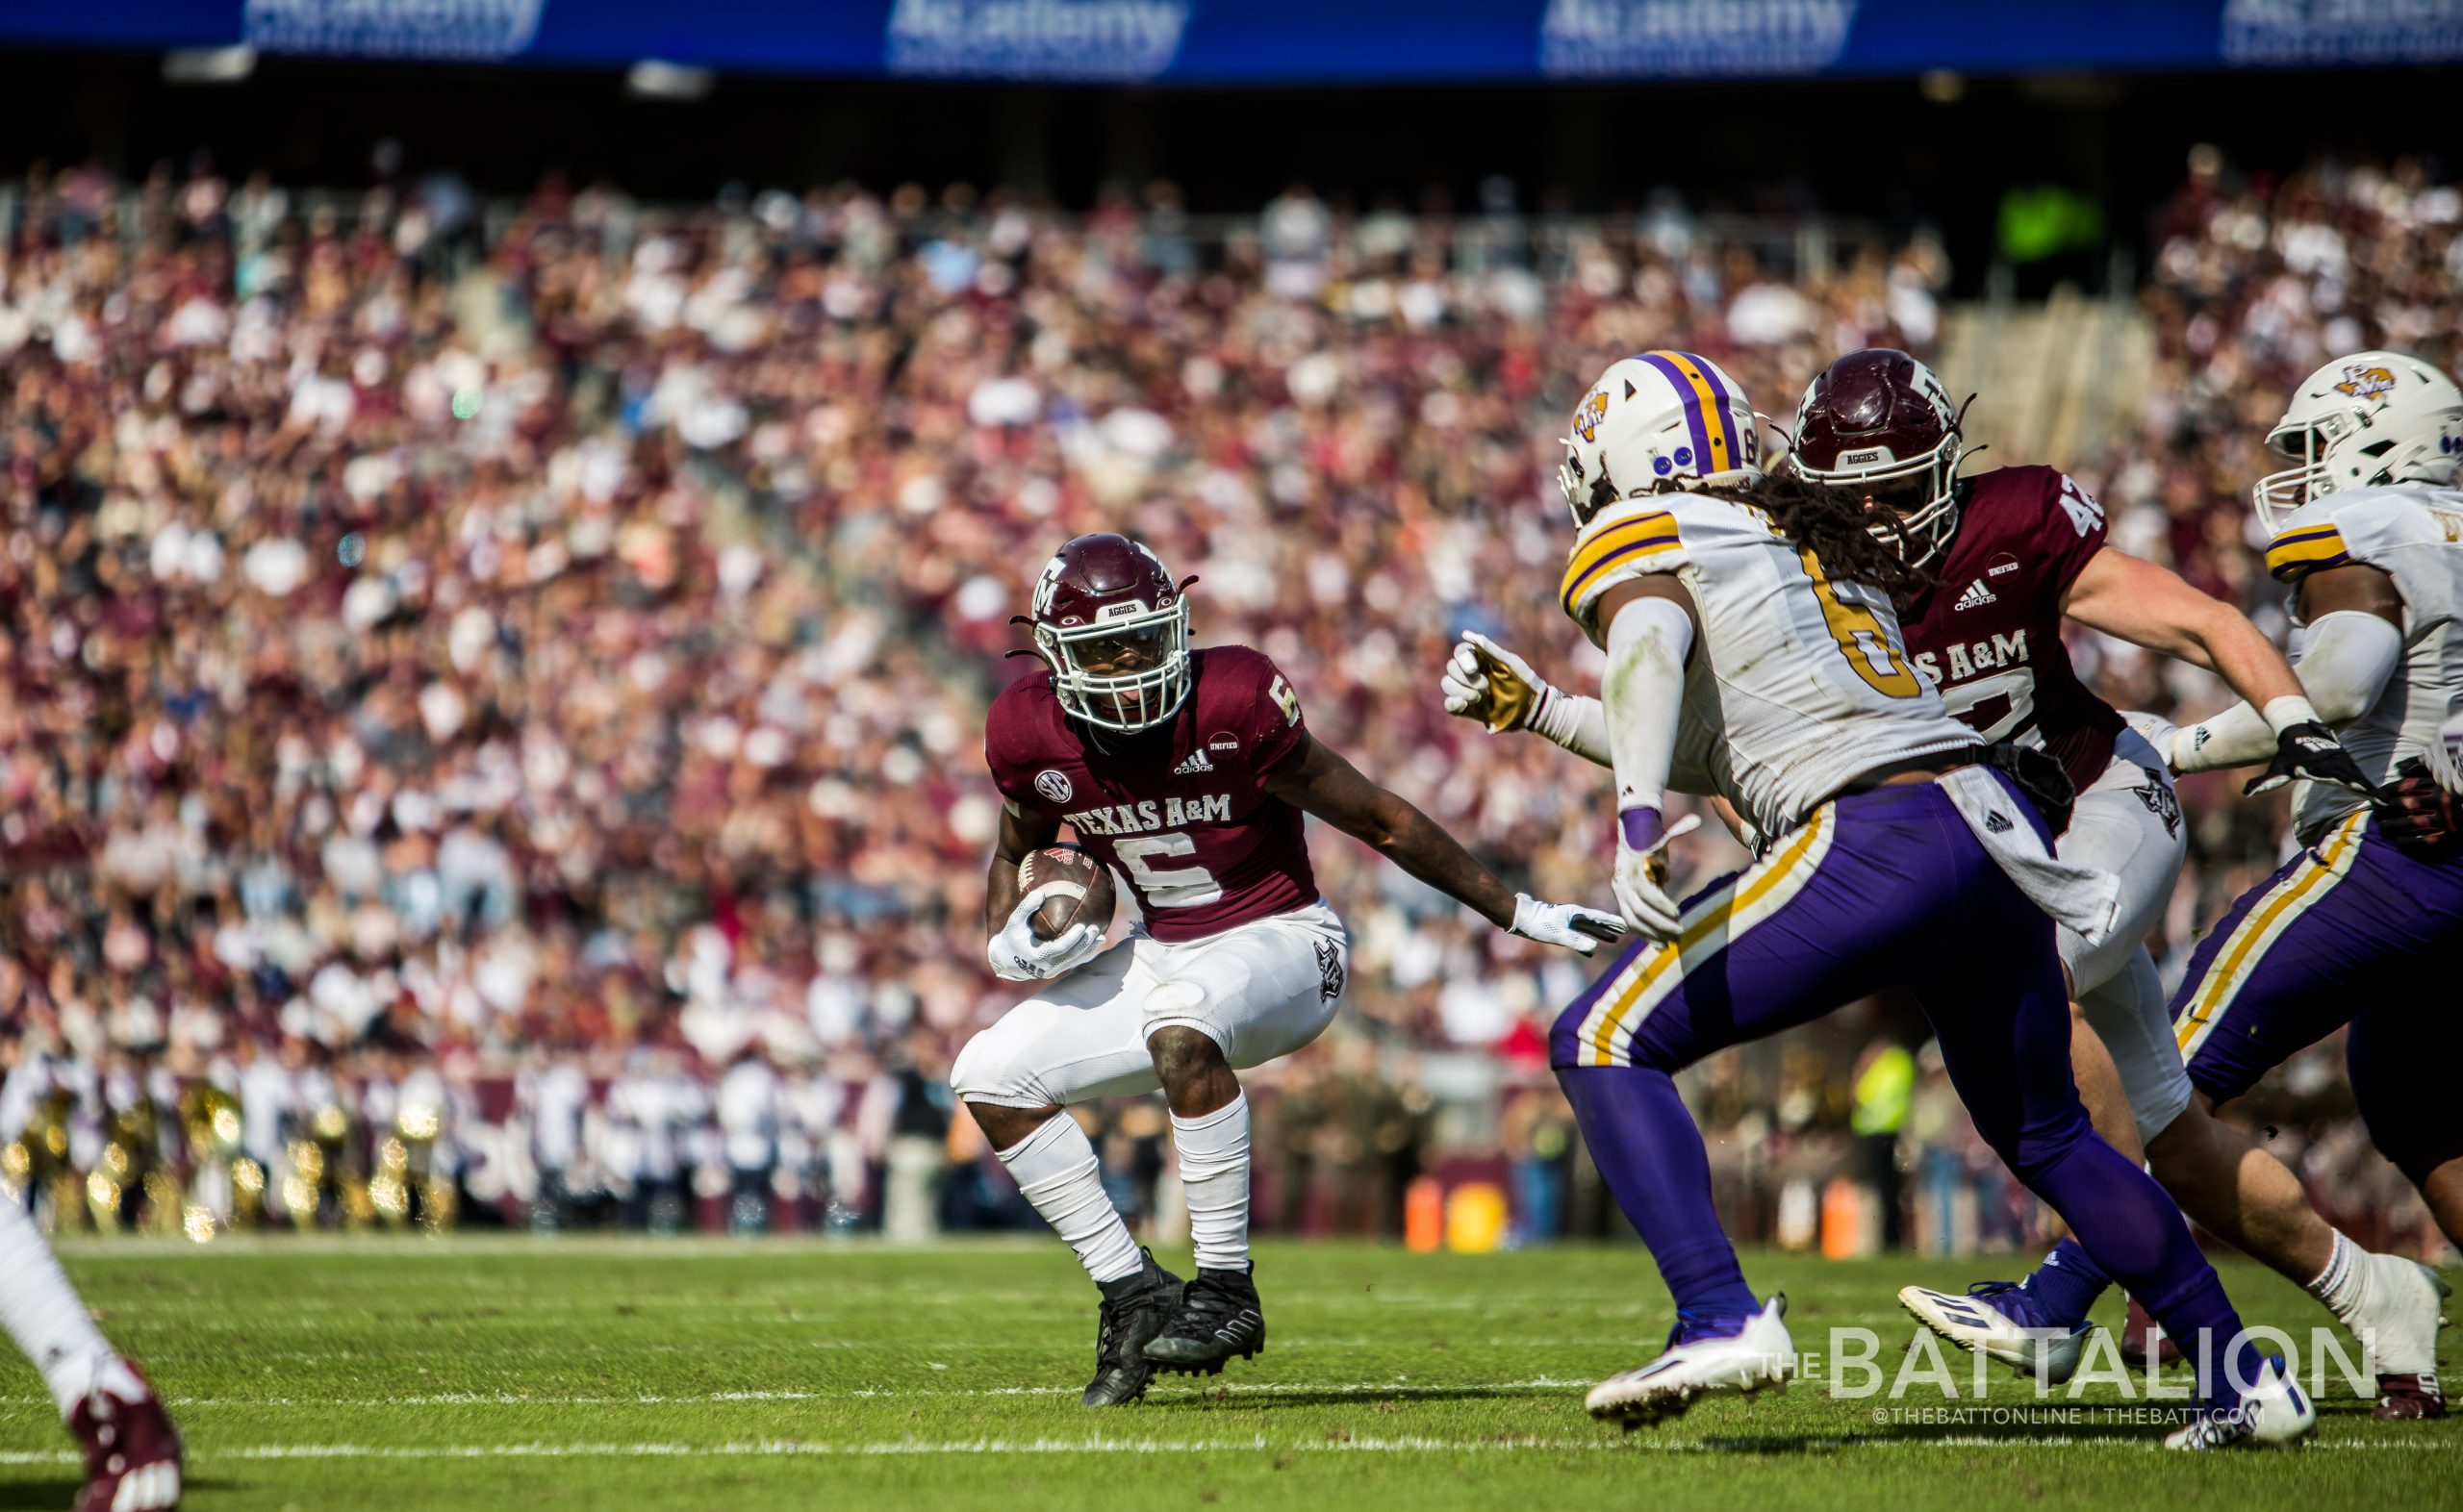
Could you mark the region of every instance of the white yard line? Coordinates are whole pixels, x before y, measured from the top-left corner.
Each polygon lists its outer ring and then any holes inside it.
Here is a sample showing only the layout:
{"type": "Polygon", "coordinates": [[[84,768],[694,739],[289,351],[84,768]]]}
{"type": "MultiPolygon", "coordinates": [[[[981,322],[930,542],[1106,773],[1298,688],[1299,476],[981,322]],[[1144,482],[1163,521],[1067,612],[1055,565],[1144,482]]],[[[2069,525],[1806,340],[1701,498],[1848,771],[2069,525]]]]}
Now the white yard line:
{"type": "MultiPolygon", "coordinates": [[[[956,1399],[1076,1396],[1083,1389],[1077,1386],[1015,1386],[996,1388],[853,1388],[826,1391],[745,1391],[694,1394],[576,1395],[463,1392],[367,1398],[265,1398],[195,1397],[166,1399],[170,1407],[222,1409],[441,1406],[557,1406],[595,1407],[891,1399],[913,1398],[956,1399]]],[[[1586,1378],[1538,1377],[1506,1382],[1467,1382],[1393,1380],[1384,1382],[1276,1382],[1187,1389],[1188,1399],[1211,1398],[1220,1389],[1235,1403],[1243,1397],[1314,1395],[1375,1398],[1414,1393],[1455,1395],[1587,1388],[1592,1382],[1586,1378]]],[[[50,1399],[27,1396],[0,1399],[5,1406],[50,1406],[50,1399]]]]}
{"type": "MultiPolygon", "coordinates": [[[[1516,1437],[1459,1440],[1431,1437],[1371,1437],[1283,1442],[1260,1437],[1184,1440],[1082,1439],[902,1441],[836,1444],[787,1440],[699,1445],[669,1442],[466,1445],[455,1446],[274,1445],[192,1451],[190,1462],[321,1460],[435,1461],[544,1458],[803,1458],[1060,1454],[1331,1453],[1670,1452],[1754,1453],[1775,1445],[1773,1440],[1702,1440],[1516,1437]]],[[[2149,1437],[2104,1434],[2035,1435],[2001,1437],[1978,1435],[1924,1439],[1845,1439],[1815,1441],[1816,1447],[1846,1449],[2069,1449],[2098,1446],[2154,1447],[2149,1437]]],[[[2311,1449],[2448,1452],[2458,1446],[2446,1440],[2320,1440],[2311,1449]]],[[[69,1451],[0,1451],[0,1466],[74,1465],[80,1458],[69,1451]]]]}

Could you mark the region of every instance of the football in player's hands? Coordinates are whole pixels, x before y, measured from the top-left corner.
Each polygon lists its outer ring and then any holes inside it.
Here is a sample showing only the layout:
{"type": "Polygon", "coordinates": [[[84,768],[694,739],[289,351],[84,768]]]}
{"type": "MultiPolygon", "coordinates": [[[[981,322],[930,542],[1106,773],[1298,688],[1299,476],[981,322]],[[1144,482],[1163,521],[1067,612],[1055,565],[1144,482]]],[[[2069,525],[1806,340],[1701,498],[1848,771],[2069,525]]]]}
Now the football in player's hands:
{"type": "Polygon", "coordinates": [[[1043,892],[1046,899],[1031,917],[1030,927],[1037,940],[1051,942],[1079,924],[1091,925],[1099,937],[1109,929],[1116,908],[1116,890],[1108,869],[1076,846],[1059,845],[1029,852],[1018,865],[1022,893],[1043,892]]]}

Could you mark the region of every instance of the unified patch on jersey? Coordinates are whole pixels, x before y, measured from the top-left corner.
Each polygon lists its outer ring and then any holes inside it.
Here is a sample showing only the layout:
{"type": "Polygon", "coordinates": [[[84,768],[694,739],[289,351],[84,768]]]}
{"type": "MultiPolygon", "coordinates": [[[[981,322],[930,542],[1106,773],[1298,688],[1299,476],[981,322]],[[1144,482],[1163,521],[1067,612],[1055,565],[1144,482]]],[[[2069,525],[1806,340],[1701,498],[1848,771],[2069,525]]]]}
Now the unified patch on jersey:
{"type": "Polygon", "coordinates": [[[1033,779],[1033,785],[1037,793],[1055,804],[1067,804],[1074,795],[1073,786],[1065,774],[1055,769],[1047,769],[1039,772],[1033,779]]]}

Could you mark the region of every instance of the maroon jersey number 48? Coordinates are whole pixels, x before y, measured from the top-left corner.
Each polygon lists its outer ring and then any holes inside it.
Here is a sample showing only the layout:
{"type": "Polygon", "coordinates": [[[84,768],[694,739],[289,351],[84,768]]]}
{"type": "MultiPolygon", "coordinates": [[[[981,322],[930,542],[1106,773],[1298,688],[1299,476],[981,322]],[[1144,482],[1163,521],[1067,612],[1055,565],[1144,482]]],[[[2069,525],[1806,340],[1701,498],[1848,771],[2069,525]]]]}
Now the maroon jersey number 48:
{"type": "Polygon", "coordinates": [[[1260,652],[1229,644],[1193,650],[1189,694],[1167,722],[1130,735],[1096,731],[1067,718],[1047,668],[1019,679],[999,695],[986,721],[986,760],[996,786],[1007,800],[1072,828],[1077,841],[1124,878],[1137,898],[1148,933],[1167,944],[1204,938],[1246,922],[1308,906],[1318,900],[1300,811],[1266,791],[1266,775],[1304,742],[1302,706],[1287,678],[1260,652]]]}
{"type": "Polygon", "coordinates": [[[1955,535],[1936,568],[1934,583],[1899,615],[1906,645],[1920,671],[1938,687],[1949,711],[1992,741],[2010,740],[2043,746],[2057,758],[2081,792],[2102,776],[2124,720],[2078,679],[2062,639],[2062,605],[2073,581],[2106,542],[2103,509],[2067,475],[2049,466],[2019,466],[1984,472],[1958,483],[1964,494],[1955,535]]]}

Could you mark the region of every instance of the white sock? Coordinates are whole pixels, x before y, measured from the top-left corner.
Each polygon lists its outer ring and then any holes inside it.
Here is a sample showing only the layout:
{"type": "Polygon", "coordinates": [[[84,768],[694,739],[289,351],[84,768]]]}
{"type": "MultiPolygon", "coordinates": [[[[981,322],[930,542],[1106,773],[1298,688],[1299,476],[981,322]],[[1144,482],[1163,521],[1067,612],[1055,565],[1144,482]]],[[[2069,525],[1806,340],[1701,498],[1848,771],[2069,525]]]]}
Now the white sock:
{"type": "Polygon", "coordinates": [[[1174,1114],[1171,1120],[1197,1266],[1202,1270],[1243,1271],[1248,1266],[1248,1226],[1250,1207],[1250,1114],[1244,1092],[1224,1108],[1187,1120],[1174,1114]]]}
{"type": "Polygon", "coordinates": [[[1065,1111],[1048,1120],[1019,1145],[997,1153],[1025,1197],[1064,1241],[1070,1244],[1091,1277],[1099,1283],[1124,1278],[1140,1271],[1144,1262],[1130,1234],[1102,1185],[1099,1161],[1089,1139],[1074,1118],[1065,1111]]]}
{"type": "Polygon", "coordinates": [[[142,1390],[95,1326],[83,1301],[65,1277],[38,1227],[19,1203],[0,1197],[0,1325],[41,1372],[63,1418],[99,1383],[132,1398],[142,1390]]]}
{"type": "Polygon", "coordinates": [[[2366,1298],[2369,1254],[2339,1230],[2334,1231],[2334,1246],[2324,1270],[2305,1287],[2335,1316],[2349,1324],[2366,1298]]]}

